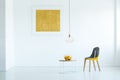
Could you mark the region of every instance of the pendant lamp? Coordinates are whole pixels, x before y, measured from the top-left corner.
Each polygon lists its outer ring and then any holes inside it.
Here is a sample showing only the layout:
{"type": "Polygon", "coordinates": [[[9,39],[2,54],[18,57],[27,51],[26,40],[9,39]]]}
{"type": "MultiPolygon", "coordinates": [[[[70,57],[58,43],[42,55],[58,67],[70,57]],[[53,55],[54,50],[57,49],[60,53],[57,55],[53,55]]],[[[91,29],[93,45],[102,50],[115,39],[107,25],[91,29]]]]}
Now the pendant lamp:
{"type": "Polygon", "coordinates": [[[70,0],[69,1],[69,30],[66,41],[69,43],[72,43],[73,41],[73,37],[71,35],[71,29],[70,22],[71,24],[70,18],[71,20],[70,15],[70,0]]]}

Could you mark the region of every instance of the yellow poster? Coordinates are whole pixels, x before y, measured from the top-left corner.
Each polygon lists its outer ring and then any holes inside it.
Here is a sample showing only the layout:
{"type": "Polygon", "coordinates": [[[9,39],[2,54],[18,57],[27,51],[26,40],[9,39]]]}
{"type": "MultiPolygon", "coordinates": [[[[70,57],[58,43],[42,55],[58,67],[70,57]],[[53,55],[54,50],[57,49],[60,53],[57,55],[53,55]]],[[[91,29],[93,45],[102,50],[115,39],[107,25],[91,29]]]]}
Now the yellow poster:
{"type": "Polygon", "coordinates": [[[60,10],[36,10],[36,32],[59,32],[60,30],[60,10]]]}

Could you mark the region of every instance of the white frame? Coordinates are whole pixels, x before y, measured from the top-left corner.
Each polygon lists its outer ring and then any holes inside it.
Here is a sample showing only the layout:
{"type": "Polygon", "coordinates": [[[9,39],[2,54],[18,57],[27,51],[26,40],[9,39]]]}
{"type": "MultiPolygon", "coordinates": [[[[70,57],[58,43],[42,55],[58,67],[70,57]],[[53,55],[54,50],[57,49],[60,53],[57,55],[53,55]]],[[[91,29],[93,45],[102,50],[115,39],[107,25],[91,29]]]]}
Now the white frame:
{"type": "Polygon", "coordinates": [[[59,34],[63,32],[63,30],[62,29],[64,24],[62,23],[64,23],[63,20],[64,19],[65,19],[64,15],[65,17],[64,10],[62,7],[63,6],[60,6],[56,5],[58,6],[48,5],[44,6],[46,5],[40,5],[42,6],[38,6],[32,7],[32,19],[31,17],[32,21],[31,19],[32,23],[32,33],[35,34],[56,34],[54,33],[59,34]],[[36,10],[38,9],[43,10],[60,10],[60,31],[58,32],[36,32],[36,16],[35,18],[36,14],[36,10]]]}

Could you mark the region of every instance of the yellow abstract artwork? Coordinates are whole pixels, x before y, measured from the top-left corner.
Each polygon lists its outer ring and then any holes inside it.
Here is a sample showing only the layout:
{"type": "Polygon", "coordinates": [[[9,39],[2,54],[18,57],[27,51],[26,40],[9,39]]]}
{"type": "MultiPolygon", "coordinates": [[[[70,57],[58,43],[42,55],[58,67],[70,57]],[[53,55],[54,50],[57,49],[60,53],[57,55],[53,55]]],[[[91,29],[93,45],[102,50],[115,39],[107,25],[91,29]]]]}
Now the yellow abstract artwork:
{"type": "Polygon", "coordinates": [[[60,30],[60,10],[36,10],[36,32],[59,32],[60,30]]]}

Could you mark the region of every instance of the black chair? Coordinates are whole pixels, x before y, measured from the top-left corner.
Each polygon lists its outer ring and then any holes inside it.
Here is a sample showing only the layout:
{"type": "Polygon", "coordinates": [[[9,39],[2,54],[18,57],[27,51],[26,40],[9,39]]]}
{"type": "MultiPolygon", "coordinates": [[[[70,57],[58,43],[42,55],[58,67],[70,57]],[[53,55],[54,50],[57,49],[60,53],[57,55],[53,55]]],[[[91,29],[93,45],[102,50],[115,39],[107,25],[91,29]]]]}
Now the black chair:
{"type": "Polygon", "coordinates": [[[90,55],[92,56],[86,57],[85,56],[84,63],[83,71],[85,71],[86,60],[89,60],[89,73],[91,70],[91,61],[93,61],[94,69],[96,72],[96,68],[94,60],[95,61],[96,61],[98,66],[99,72],[100,70],[100,66],[98,61],[99,53],[99,47],[95,47],[93,50],[92,54],[90,55]]]}

